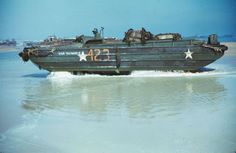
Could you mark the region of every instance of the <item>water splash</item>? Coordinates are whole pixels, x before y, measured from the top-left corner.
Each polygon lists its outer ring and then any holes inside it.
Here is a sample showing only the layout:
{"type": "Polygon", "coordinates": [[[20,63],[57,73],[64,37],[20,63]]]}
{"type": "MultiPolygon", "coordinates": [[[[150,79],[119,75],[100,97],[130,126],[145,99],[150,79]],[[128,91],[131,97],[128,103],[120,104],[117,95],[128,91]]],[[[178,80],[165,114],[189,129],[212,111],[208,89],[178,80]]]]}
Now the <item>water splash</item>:
{"type": "Polygon", "coordinates": [[[62,79],[73,78],[76,76],[74,75],[73,75],[69,72],[52,72],[46,77],[49,79],[62,79]]]}
{"type": "Polygon", "coordinates": [[[204,77],[208,76],[219,77],[223,75],[227,75],[236,76],[236,71],[226,70],[221,70],[207,69],[201,70],[203,71],[192,73],[193,72],[175,71],[134,71],[129,75],[120,75],[122,76],[116,75],[112,76],[93,74],[74,75],[72,73],[66,72],[51,72],[47,77],[48,79],[53,80],[59,80],[59,81],[75,79],[80,78],[103,78],[108,77],[106,78],[128,77],[130,78],[135,77],[133,78],[141,77],[139,78],[146,77],[204,77]]]}

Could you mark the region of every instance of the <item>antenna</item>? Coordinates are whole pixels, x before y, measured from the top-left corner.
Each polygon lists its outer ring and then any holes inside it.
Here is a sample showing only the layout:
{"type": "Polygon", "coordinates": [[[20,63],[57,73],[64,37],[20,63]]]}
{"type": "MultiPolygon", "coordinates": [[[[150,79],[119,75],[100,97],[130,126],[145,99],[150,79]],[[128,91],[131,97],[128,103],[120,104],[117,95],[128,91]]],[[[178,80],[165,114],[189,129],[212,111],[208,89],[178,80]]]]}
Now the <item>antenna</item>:
{"type": "Polygon", "coordinates": [[[104,38],[104,27],[101,27],[100,34],[101,32],[101,37],[104,38]]]}

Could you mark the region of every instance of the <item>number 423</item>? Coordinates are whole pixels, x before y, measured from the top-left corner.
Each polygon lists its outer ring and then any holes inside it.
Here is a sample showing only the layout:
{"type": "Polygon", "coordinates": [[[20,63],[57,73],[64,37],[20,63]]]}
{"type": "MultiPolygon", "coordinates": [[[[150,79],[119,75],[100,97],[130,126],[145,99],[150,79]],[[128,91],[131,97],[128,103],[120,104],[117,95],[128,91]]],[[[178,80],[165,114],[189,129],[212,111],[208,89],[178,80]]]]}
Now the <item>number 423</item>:
{"type": "Polygon", "coordinates": [[[90,49],[87,55],[88,56],[89,56],[91,57],[91,61],[106,61],[110,60],[110,54],[109,49],[90,49]]]}

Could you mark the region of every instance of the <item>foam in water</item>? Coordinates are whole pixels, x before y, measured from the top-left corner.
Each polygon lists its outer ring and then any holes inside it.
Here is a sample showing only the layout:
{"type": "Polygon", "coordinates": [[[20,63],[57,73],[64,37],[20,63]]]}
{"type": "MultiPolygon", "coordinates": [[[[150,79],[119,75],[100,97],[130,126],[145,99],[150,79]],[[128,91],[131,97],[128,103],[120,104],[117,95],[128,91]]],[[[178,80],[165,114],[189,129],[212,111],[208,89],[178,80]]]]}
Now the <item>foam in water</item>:
{"type": "Polygon", "coordinates": [[[51,72],[48,76],[47,78],[51,79],[62,80],[68,80],[76,78],[87,78],[96,77],[94,78],[101,77],[194,77],[215,76],[230,75],[234,75],[235,77],[236,71],[222,64],[212,64],[208,67],[202,68],[200,72],[193,73],[191,72],[185,72],[180,70],[178,71],[134,71],[129,75],[118,75],[110,76],[106,75],[90,74],[83,74],[73,75],[72,73],[68,72],[51,72]]]}
{"type": "Polygon", "coordinates": [[[120,75],[122,76],[116,75],[112,76],[93,74],[74,75],[72,73],[66,72],[51,72],[47,77],[48,79],[65,80],[79,78],[104,77],[192,77],[211,76],[218,76],[230,74],[234,73],[235,72],[227,71],[220,71],[212,70],[210,71],[205,71],[193,73],[189,72],[179,71],[134,71],[129,75],[120,75]]]}
{"type": "Polygon", "coordinates": [[[56,79],[60,79],[71,78],[76,77],[69,72],[52,72],[46,77],[49,79],[53,78],[56,79]]]}

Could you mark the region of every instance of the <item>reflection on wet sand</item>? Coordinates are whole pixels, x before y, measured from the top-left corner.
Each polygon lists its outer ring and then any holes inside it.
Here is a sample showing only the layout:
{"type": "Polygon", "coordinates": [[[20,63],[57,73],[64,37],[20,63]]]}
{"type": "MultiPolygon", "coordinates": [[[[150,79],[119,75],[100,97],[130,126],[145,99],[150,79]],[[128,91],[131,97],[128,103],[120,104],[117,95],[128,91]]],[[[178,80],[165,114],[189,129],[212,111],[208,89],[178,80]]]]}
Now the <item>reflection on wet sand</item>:
{"type": "Polygon", "coordinates": [[[56,110],[78,114],[84,116],[89,116],[95,118],[105,117],[109,113],[114,115],[119,114],[127,114],[131,117],[154,117],[159,114],[164,115],[174,115],[179,113],[192,105],[192,103],[197,103],[194,105],[209,104],[213,105],[216,103],[221,101],[221,97],[225,94],[225,89],[223,85],[216,80],[218,79],[213,77],[187,78],[137,78],[101,77],[99,78],[79,78],[67,80],[44,80],[34,87],[25,86],[25,95],[26,99],[23,100],[22,105],[25,109],[38,112],[56,110]]]}

